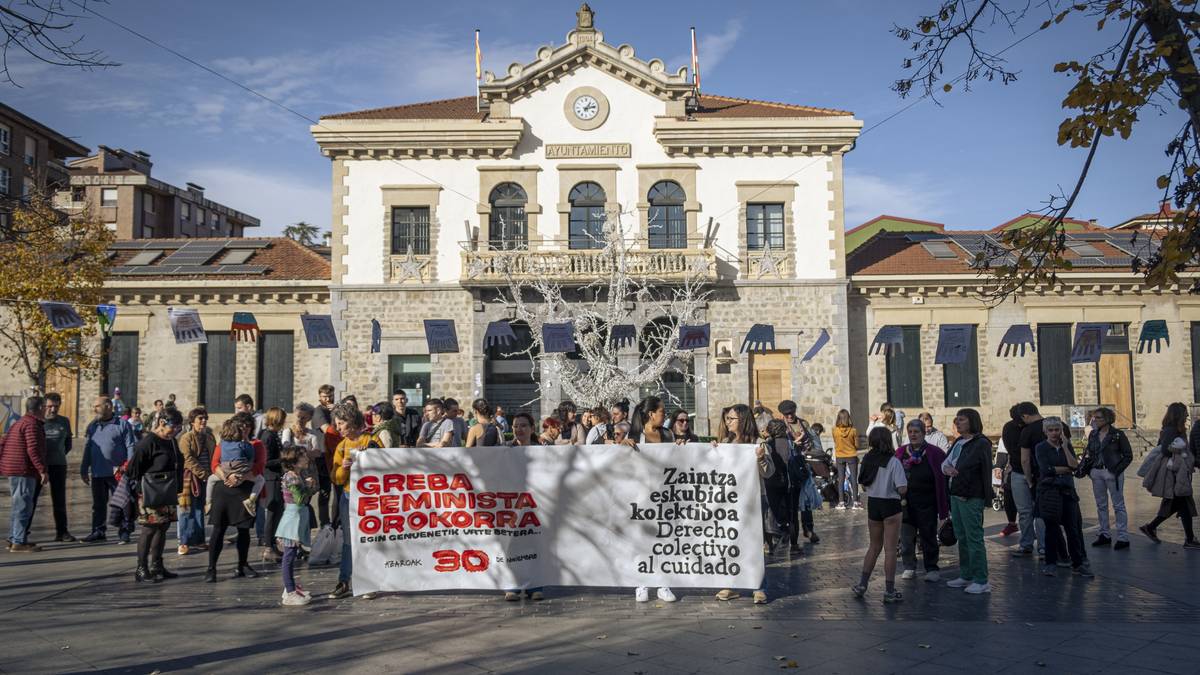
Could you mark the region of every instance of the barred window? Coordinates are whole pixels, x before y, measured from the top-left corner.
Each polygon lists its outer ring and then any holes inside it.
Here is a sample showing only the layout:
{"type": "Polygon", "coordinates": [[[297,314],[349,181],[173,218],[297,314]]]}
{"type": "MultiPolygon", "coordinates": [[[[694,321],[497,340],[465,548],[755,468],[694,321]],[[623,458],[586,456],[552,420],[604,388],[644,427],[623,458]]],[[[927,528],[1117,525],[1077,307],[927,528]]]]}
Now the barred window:
{"type": "Polygon", "coordinates": [[[491,192],[489,199],[491,210],[489,218],[489,245],[492,250],[524,249],[528,247],[528,240],[526,211],[527,195],[520,186],[510,182],[506,182],[496,186],[491,192]]]}
{"type": "Polygon", "coordinates": [[[783,250],[784,246],[784,221],[783,204],[775,203],[766,204],[748,204],[746,228],[747,238],[747,250],[761,250],[766,248],[783,250]]]}
{"type": "Polygon", "coordinates": [[[593,182],[581,182],[570,191],[568,199],[571,206],[569,220],[569,249],[602,249],[605,245],[604,227],[606,218],[605,210],[606,194],[601,186],[593,182]]]}
{"type": "Polygon", "coordinates": [[[396,254],[406,254],[410,246],[414,255],[428,255],[430,251],[430,209],[426,207],[393,207],[392,212],[392,234],[391,253],[396,254]]]}

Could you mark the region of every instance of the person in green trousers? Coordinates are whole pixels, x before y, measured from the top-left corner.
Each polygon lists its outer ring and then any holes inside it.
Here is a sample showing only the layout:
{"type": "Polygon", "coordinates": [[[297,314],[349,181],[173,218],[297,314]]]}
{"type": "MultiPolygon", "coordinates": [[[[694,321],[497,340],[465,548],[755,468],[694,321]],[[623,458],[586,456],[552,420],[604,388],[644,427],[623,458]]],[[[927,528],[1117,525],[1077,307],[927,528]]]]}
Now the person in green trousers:
{"type": "Polygon", "coordinates": [[[967,593],[976,594],[991,593],[983,536],[983,517],[985,505],[991,501],[994,495],[991,485],[992,463],[992,448],[990,440],[982,434],[982,422],[977,410],[966,408],[957,412],[954,422],[958,435],[942,468],[944,474],[949,477],[950,502],[954,533],[958,540],[960,570],[959,577],[946,584],[953,588],[963,588],[967,593]]]}

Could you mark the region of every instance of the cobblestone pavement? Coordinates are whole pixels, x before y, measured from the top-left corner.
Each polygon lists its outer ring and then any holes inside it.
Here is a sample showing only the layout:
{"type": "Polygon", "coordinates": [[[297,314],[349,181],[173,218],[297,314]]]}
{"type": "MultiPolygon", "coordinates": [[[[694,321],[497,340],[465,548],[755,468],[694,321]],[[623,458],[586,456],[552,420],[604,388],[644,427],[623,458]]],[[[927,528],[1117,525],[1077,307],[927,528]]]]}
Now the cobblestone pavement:
{"type": "MultiPolygon", "coordinates": [[[[204,555],[177,557],[170,541],[167,562],[181,577],[155,586],[133,582],[134,544],[48,544],[40,554],[0,554],[0,672],[167,672],[184,670],[234,672],[613,672],[636,673],[714,672],[923,673],[1200,673],[1200,591],[1200,552],[1184,550],[1177,520],[1160,527],[1160,546],[1134,534],[1130,550],[1088,549],[1097,578],[1041,577],[1031,559],[1012,559],[1006,550],[1017,537],[1000,538],[1004,514],[988,511],[986,527],[992,595],[976,596],[922,581],[897,581],[906,597],[900,605],[882,605],[882,557],[868,597],[856,601],[847,590],[857,575],[867,540],[865,511],[817,513],[820,545],[808,546],[803,556],[775,556],[768,565],[769,605],[753,606],[747,597],[727,604],[715,601],[710,590],[676,589],[680,602],[635,604],[630,589],[550,589],[542,603],[505,603],[496,593],[414,594],[334,601],[318,596],[308,608],[281,608],[279,568],[260,563],[261,579],[230,579],[233,551],[224,554],[219,584],[201,584],[204,555]]],[[[1131,528],[1151,518],[1158,504],[1131,481],[1127,488],[1131,528]]],[[[90,496],[77,479],[71,483],[73,532],[85,536],[90,496]]],[[[301,567],[303,585],[317,593],[328,592],[336,581],[336,569],[301,567]]],[[[32,540],[46,542],[54,533],[48,498],[39,503],[32,540]]],[[[1079,482],[1089,543],[1093,537],[1095,512],[1088,482],[1079,482]]],[[[10,507],[6,480],[0,488],[0,521],[7,529],[10,507]]],[[[954,551],[943,552],[943,574],[955,571],[954,551]]]]}

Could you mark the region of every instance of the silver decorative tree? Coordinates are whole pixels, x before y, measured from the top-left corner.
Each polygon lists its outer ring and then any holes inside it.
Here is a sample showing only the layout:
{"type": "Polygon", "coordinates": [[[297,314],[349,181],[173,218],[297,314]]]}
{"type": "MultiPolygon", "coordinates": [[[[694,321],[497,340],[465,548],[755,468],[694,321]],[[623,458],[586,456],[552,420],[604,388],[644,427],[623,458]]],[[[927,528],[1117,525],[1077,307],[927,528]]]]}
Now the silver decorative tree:
{"type": "Polygon", "coordinates": [[[532,255],[527,251],[506,252],[503,267],[510,296],[501,300],[514,306],[517,319],[530,326],[533,341],[527,348],[507,355],[528,354],[535,373],[554,373],[561,384],[563,395],[581,407],[610,406],[646,388],[667,392],[671,403],[679,403],[664,385],[664,375],[674,370],[695,381],[686,365],[692,360],[692,351],[679,348],[680,326],[697,323],[710,292],[705,289],[710,262],[697,256],[680,272],[677,265],[660,265],[670,257],[677,261],[678,252],[668,250],[634,253],[631,227],[622,224],[623,213],[606,211],[601,236],[593,238],[601,246],[588,267],[597,273],[592,282],[563,282],[555,273],[563,268],[551,255],[523,262],[520,275],[513,272],[518,257],[532,255]],[[566,353],[545,351],[542,326],[555,323],[572,323],[579,359],[568,358],[566,353]],[[624,342],[611,334],[613,326],[635,325],[635,345],[639,346],[636,366],[631,368],[620,359],[624,342]],[[667,324],[653,323],[645,328],[637,327],[635,308],[639,308],[643,317],[669,317],[667,324]],[[567,301],[563,293],[569,291],[580,299],[567,301]],[[670,280],[658,274],[670,268],[670,280]]]}

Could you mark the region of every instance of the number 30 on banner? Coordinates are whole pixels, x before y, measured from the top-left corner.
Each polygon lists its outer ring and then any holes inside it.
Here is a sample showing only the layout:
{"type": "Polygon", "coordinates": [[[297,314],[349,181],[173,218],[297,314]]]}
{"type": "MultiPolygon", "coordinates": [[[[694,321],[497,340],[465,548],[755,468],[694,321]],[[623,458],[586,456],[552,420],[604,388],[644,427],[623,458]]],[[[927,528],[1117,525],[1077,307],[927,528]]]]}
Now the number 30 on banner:
{"type": "Polygon", "coordinates": [[[450,550],[439,550],[432,553],[437,563],[433,569],[438,572],[455,572],[461,569],[471,573],[488,570],[490,560],[488,555],[484,552],[479,550],[465,550],[461,552],[450,550]]]}

